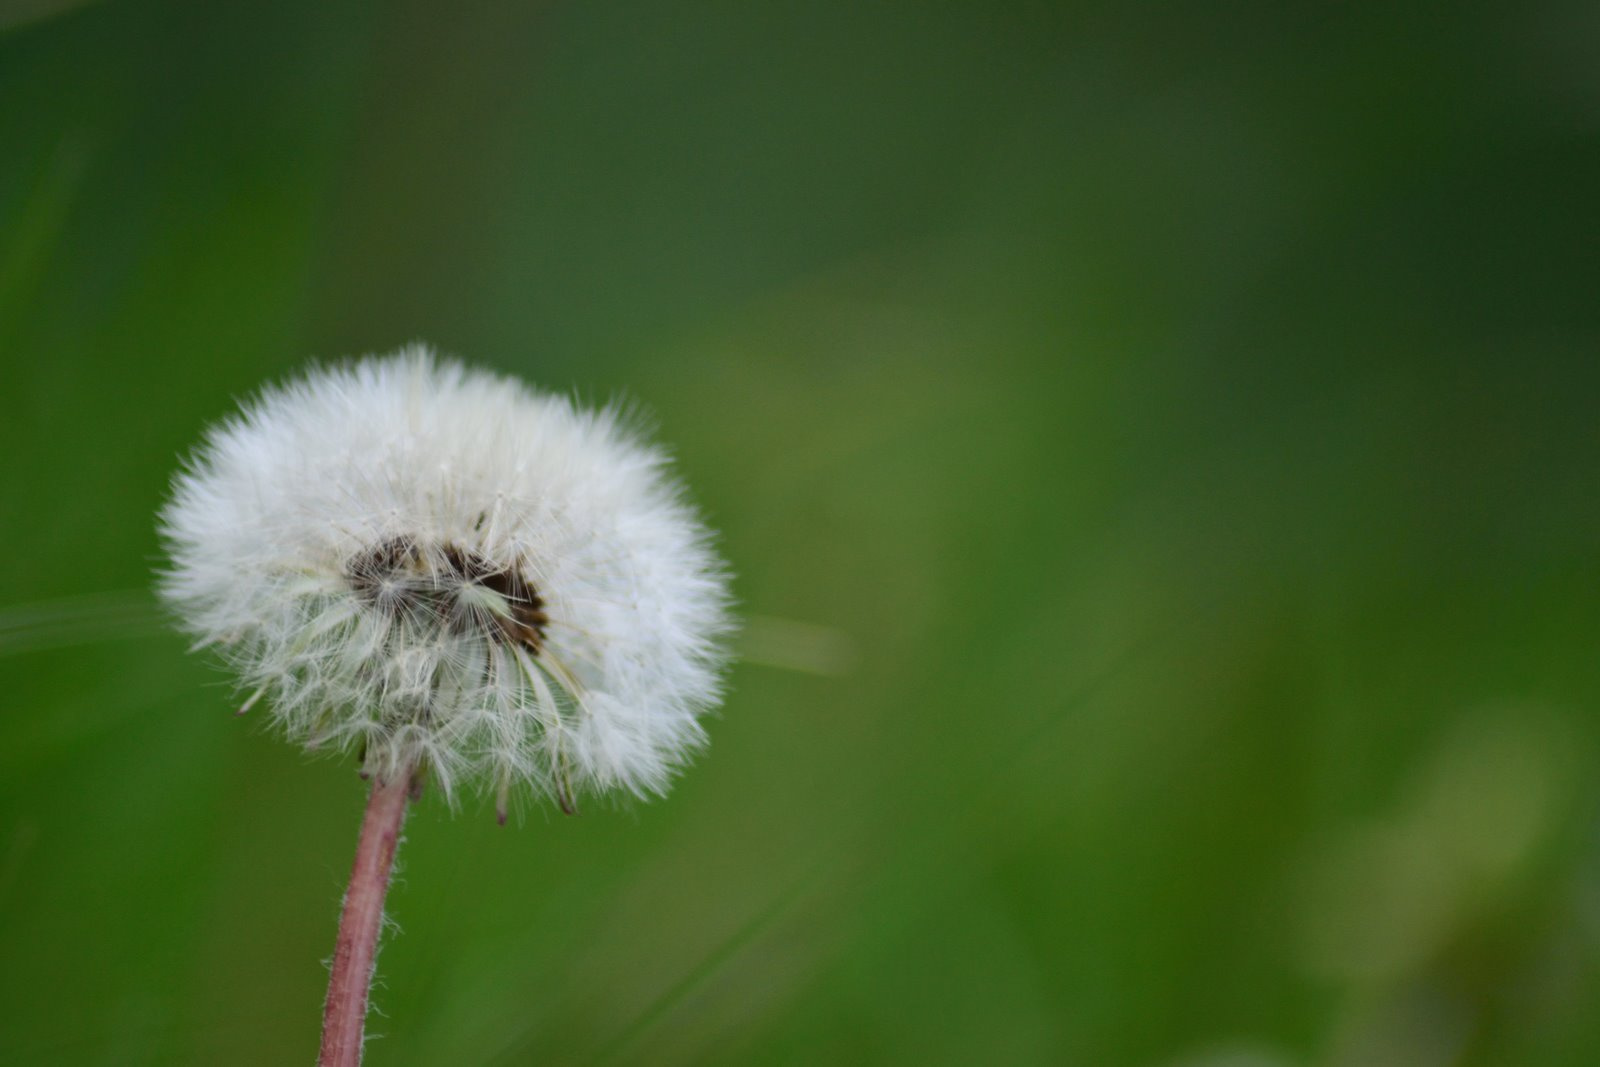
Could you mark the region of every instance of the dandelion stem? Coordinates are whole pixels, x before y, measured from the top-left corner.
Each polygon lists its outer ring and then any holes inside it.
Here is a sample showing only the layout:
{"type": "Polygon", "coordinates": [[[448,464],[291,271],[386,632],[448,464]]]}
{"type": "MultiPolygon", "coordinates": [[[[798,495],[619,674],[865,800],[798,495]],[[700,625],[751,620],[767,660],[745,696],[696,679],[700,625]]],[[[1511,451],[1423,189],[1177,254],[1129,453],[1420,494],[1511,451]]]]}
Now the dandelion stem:
{"type": "Polygon", "coordinates": [[[349,885],[344,900],[324,1013],[319,1067],[357,1067],[361,1060],[365,1019],[383,913],[383,905],[414,775],[406,773],[388,781],[375,777],[364,816],[349,885]]]}

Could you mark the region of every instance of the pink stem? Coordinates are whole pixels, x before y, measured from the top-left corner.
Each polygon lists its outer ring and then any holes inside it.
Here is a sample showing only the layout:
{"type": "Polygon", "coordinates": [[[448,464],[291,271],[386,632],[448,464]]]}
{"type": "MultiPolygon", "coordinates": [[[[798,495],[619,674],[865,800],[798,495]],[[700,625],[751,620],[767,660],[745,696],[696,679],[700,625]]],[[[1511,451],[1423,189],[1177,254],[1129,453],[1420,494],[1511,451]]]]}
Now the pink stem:
{"type": "Polygon", "coordinates": [[[383,904],[412,784],[409,773],[392,782],[374,781],[362,824],[352,872],[343,906],[324,1014],[319,1067],[358,1067],[361,1060],[365,1018],[383,912],[383,904]]]}

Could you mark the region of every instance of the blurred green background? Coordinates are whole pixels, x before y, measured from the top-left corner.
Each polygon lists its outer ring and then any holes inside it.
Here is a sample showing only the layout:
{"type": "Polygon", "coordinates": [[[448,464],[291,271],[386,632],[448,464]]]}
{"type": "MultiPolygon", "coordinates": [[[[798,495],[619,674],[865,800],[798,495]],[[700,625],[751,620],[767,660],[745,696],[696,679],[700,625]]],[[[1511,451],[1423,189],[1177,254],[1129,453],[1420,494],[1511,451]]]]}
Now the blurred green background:
{"type": "Polygon", "coordinates": [[[425,800],[411,820],[375,997],[369,1064],[1056,1064],[1233,1067],[1600,1064],[1600,432],[1600,20],[1593,5],[653,4],[65,4],[38,0],[0,10],[0,1062],[24,1064],[309,1063],[363,790],[348,762],[309,759],[234,710],[223,674],[164,628],[148,590],[159,552],[151,523],[178,455],[240,396],[314,358],[387,350],[414,339],[591,399],[625,393],[651,411],[732,560],[748,628],[711,748],[666,801],[495,825],[490,802],[425,800]]]}

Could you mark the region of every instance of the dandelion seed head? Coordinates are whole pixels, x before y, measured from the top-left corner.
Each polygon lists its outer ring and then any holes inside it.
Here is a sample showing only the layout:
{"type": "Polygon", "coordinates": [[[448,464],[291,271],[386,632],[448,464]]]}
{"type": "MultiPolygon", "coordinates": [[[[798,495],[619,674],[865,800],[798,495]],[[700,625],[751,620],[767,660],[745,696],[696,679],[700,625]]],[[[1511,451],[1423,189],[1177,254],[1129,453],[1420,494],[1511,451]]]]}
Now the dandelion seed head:
{"type": "Polygon", "coordinates": [[[209,431],[179,472],[159,521],[169,560],[159,590],[197,644],[218,649],[254,702],[259,695],[286,736],[313,749],[360,750],[367,770],[389,777],[421,764],[448,796],[465,784],[505,793],[524,788],[569,808],[577,795],[615,790],[641,795],[663,792],[673,772],[705,741],[699,717],[716,702],[729,622],[726,573],[660,450],[622,424],[615,410],[588,411],[509,378],[467,368],[417,345],[390,356],[321,369],[264,391],[209,431]]]}

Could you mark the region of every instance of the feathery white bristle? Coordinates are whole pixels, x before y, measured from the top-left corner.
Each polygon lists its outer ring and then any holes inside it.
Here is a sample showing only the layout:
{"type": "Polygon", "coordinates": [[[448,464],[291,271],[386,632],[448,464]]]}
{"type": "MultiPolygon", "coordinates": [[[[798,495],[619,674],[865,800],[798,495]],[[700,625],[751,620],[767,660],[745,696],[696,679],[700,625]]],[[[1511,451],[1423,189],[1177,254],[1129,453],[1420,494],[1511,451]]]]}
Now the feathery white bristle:
{"type": "Polygon", "coordinates": [[[178,475],[159,523],[171,559],[160,590],[199,644],[218,646],[248,692],[259,691],[288,736],[311,747],[364,748],[367,768],[387,776],[420,764],[446,793],[467,782],[499,795],[520,784],[567,806],[575,794],[619,789],[638,794],[664,791],[671,774],[705,738],[697,718],[716,701],[729,619],[726,574],[660,451],[621,426],[614,411],[589,412],[512,380],[437,359],[422,345],[388,356],[312,372],[261,394],[209,432],[178,475]]]}

